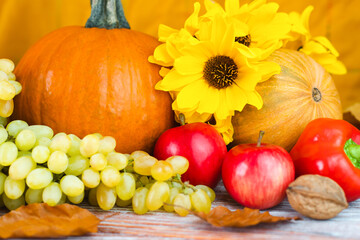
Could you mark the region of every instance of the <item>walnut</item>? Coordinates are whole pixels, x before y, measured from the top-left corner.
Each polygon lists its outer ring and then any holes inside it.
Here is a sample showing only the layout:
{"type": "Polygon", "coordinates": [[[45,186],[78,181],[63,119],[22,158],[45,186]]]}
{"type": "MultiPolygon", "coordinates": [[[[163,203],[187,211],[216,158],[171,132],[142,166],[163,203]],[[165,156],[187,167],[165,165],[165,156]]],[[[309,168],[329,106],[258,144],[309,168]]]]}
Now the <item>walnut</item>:
{"type": "Polygon", "coordinates": [[[344,209],[348,207],[348,204],[344,192],[340,186],[334,181],[329,178],[318,175],[302,175],[289,185],[286,191],[289,202],[292,207],[298,212],[305,216],[316,219],[329,219],[334,217],[344,209]]]}

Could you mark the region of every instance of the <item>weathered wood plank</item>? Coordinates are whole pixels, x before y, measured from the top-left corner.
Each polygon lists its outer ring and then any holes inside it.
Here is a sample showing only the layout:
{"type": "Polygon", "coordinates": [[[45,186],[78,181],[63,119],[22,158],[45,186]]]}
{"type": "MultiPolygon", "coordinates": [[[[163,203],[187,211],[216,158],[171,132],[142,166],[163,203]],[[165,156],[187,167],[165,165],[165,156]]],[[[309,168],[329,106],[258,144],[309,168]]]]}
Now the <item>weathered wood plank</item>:
{"type": "MultiPolygon", "coordinates": [[[[104,239],[108,240],[113,239],[132,239],[136,238],[140,239],[144,238],[151,239],[167,239],[171,238],[178,239],[360,239],[360,231],[357,230],[360,226],[360,200],[350,203],[349,208],[340,213],[338,216],[330,220],[323,221],[313,220],[308,218],[298,221],[294,221],[271,224],[263,224],[247,228],[238,229],[232,228],[221,228],[213,227],[194,216],[180,217],[178,215],[161,211],[150,212],[144,215],[135,215],[130,208],[115,208],[110,211],[103,211],[98,208],[84,204],[80,205],[88,209],[102,219],[98,233],[88,236],[66,239],[86,239],[93,240],[104,239]]],[[[223,205],[233,210],[241,208],[226,192],[222,185],[216,189],[217,194],[217,198],[213,206],[223,205]]],[[[281,204],[269,210],[271,214],[279,216],[299,216],[299,214],[292,209],[287,200],[284,200],[281,204]]],[[[5,210],[1,209],[0,215],[4,214],[5,210]]]]}

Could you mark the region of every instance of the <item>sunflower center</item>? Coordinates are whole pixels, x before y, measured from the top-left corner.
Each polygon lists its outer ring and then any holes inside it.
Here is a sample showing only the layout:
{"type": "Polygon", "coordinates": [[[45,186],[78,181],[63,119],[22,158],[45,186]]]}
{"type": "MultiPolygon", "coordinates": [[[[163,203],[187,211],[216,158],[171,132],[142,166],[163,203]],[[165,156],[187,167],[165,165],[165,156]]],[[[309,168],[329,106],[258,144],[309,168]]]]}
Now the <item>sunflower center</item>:
{"type": "Polygon", "coordinates": [[[251,37],[248,33],[248,35],[239,37],[235,37],[235,41],[248,47],[250,46],[251,42],[251,37]]]}
{"type": "Polygon", "coordinates": [[[218,89],[226,88],[227,87],[232,85],[235,81],[238,75],[238,68],[236,64],[233,59],[227,56],[222,55],[218,55],[218,56],[213,57],[206,61],[205,66],[203,72],[204,79],[212,86],[218,89]]]}

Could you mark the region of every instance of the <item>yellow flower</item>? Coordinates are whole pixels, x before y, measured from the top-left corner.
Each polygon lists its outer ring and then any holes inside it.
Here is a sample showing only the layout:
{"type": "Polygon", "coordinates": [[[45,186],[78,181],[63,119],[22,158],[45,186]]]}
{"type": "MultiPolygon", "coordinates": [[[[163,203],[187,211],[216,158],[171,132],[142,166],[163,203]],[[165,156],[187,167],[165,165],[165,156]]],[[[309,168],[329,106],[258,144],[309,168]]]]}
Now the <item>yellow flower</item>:
{"type": "Polygon", "coordinates": [[[308,6],[301,15],[296,12],[292,12],[289,14],[290,20],[292,24],[292,30],[288,35],[288,39],[291,43],[286,44],[286,48],[292,48],[297,49],[302,52],[312,57],[319,63],[329,72],[335,74],[346,74],[346,67],[342,62],[338,60],[339,54],[329,40],[325,37],[321,36],[313,37],[310,32],[309,23],[310,14],[313,10],[313,6],[308,6]]]}
{"type": "Polygon", "coordinates": [[[180,56],[179,49],[189,44],[194,44],[199,41],[193,37],[199,28],[199,19],[200,3],[196,2],[194,5],[194,11],[185,22],[184,26],[181,30],[177,30],[162,24],[159,27],[158,36],[159,34],[159,41],[164,42],[155,49],[154,55],[149,57],[149,61],[156,64],[168,67],[172,66],[174,62],[174,59],[180,56]]]}
{"type": "Polygon", "coordinates": [[[231,121],[232,119],[231,115],[224,120],[218,120],[215,125],[212,125],[222,136],[226,144],[226,145],[232,142],[233,140],[234,129],[231,121]]]}
{"type": "Polygon", "coordinates": [[[209,0],[204,1],[207,12],[203,17],[211,20],[218,14],[222,15],[227,20],[228,24],[234,24],[235,28],[235,41],[241,43],[250,49],[253,54],[259,57],[259,59],[264,59],[277,49],[281,48],[283,44],[283,39],[285,39],[291,28],[290,21],[288,15],[284,13],[279,13],[277,12],[279,5],[275,3],[266,3],[266,0],[255,0],[250,3],[239,6],[239,0],[225,0],[225,10],[220,5],[209,0]]]}
{"type": "MultiPolygon", "coordinates": [[[[234,111],[241,111],[247,103],[260,109],[263,104],[262,99],[255,89],[256,83],[266,80],[274,74],[280,73],[280,68],[277,64],[270,62],[259,62],[249,61],[246,55],[246,48],[244,51],[244,45],[234,41],[235,37],[235,28],[233,24],[229,24],[221,17],[217,16],[212,21],[202,25],[200,27],[197,43],[184,46],[177,50],[180,55],[174,59],[173,67],[156,86],[156,89],[170,92],[175,100],[172,106],[176,114],[184,113],[186,118],[187,122],[198,121],[207,121],[213,115],[219,129],[230,117],[234,115],[234,111]]],[[[230,127],[227,123],[227,133],[230,127]]]]}

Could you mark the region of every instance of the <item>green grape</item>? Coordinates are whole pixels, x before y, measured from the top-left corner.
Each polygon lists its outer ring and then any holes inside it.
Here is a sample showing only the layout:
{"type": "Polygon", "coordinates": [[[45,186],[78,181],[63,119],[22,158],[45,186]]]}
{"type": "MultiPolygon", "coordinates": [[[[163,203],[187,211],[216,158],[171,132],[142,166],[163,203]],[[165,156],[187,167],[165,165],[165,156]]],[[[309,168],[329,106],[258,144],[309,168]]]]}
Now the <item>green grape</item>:
{"type": "Polygon", "coordinates": [[[179,188],[177,189],[181,190],[183,189],[183,185],[181,183],[172,181],[170,182],[169,183],[169,187],[174,188],[179,188]]]}
{"type": "Polygon", "coordinates": [[[140,176],[140,177],[136,183],[140,185],[138,186],[144,186],[148,184],[150,182],[148,177],[146,176],[140,176]]]}
{"type": "Polygon", "coordinates": [[[122,200],[119,198],[117,198],[116,201],[116,206],[121,207],[126,207],[131,205],[132,203],[132,199],[126,200],[122,200]]]}
{"type": "Polygon", "coordinates": [[[66,170],[68,166],[69,160],[66,154],[67,153],[65,153],[61,151],[56,151],[52,153],[51,154],[47,162],[47,165],[50,171],[56,174],[58,174],[62,173],[66,170]]]}
{"type": "Polygon", "coordinates": [[[88,197],[88,201],[91,206],[98,206],[96,192],[97,192],[97,188],[92,188],[89,190],[88,197]]]}
{"type": "Polygon", "coordinates": [[[92,135],[96,136],[99,140],[104,137],[101,135],[103,134],[97,133],[93,133],[92,135]]]}
{"type": "Polygon", "coordinates": [[[173,202],[174,206],[174,210],[178,215],[183,216],[189,215],[188,214],[192,207],[191,201],[189,195],[187,195],[180,193],[175,197],[173,202]]]}
{"type": "Polygon", "coordinates": [[[50,151],[48,147],[47,146],[39,145],[35,147],[34,147],[31,153],[31,155],[34,161],[37,163],[41,164],[47,162],[48,159],[50,155],[50,151]]]}
{"type": "Polygon", "coordinates": [[[185,157],[179,156],[172,156],[168,158],[165,161],[171,164],[171,167],[172,165],[174,175],[178,174],[180,175],[184,174],[187,170],[189,166],[189,162],[185,157]]]}
{"type": "Polygon", "coordinates": [[[41,203],[43,198],[42,197],[43,189],[36,189],[28,188],[25,193],[25,200],[27,204],[37,203],[41,203]]]}
{"type": "MultiPolygon", "coordinates": [[[[8,122],[8,118],[4,117],[1,117],[0,115],[0,125],[4,127],[5,126],[6,126],[8,122]]],[[[0,200],[2,200],[1,197],[0,195],[0,200]]]]}
{"type": "Polygon", "coordinates": [[[110,188],[101,183],[97,188],[96,196],[99,207],[104,210],[109,210],[113,208],[116,202],[116,197],[117,199],[115,188],[110,188]]]}
{"type": "Polygon", "coordinates": [[[16,199],[23,195],[23,194],[25,190],[25,181],[23,180],[15,180],[11,178],[9,176],[5,179],[4,188],[4,192],[7,196],[8,198],[12,199],[16,199]]]}
{"type": "Polygon", "coordinates": [[[131,153],[129,157],[130,159],[134,159],[139,158],[145,156],[150,156],[147,152],[139,150],[137,151],[135,151],[131,153]]]}
{"type": "Polygon", "coordinates": [[[186,187],[183,189],[183,193],[187,195],[189,195],[193,193],[195,191],[190,187],[186,187]]]}
{"type": "Polygon", "coordinates": [[[90,166],[96,170],[100,171],[104,169],[107,165],[107,160],[104,154],[100,153],[98,153],[93,155],[92,155],[90,159],[90,166]]]}
{"type": "Polygon", "coordinates": [[[173,172],[172,165],[169,163],[165,161],[157,161],[151,168],[151,175],[155,180],[160,181],[165,181],[169,179],[173,176],[173,172]]]}
{"type": "Polygon", "coordinates": [[[54,136],[54,132],[53,131],[50,127],[43,125],[32,125],[28,127],[25,129],[31,130],[35,135],[37,139],[39,139],[43,137],[50,139],[54,136]]]}
{"type": "Polygon", "coordinates": [[[86,158],[80,155],[76,155],[69,158],[69,161],[67,169],[65,170],[65,174],[69,175],[73,175],[78,176],[82,174],[85,169],[89,168],[89,159],[86,158]]]}
{"type": "Polygon", "coordinates": [[[24,195],[23,195],[16,199],[11,199],[6,196],[6,194],[2,194],[2,199],[5,206],[9,211],[14,210],[24,205],[25,205],[25,200],[24,195]]]}
{"type": "Polygon", "coordinates": [[[60,186],[60,184],[56,182],[53,182],[48,185],[48,186],[44,188],[42,195],[42,199],[45,204],[46,202],[49,206],[53,206],[57,205],[60,200],[62,196],[62,192],[60,186]]]}
{"type": "Polygon", "coordinates": [[[146,199],[146,206],[150,211],[154,211],[157,210],[163,206],[163,203],[167,201],[169,197],[170,191],[168,184],[165,182],[160,182],[158,181],[154,183],[149,190],[148,195],[146,199]]]}
{"type": "Polygon", "coordinates": [[[10,117],[10,116],[13,112],[14,106],[13,99],[5,101],[0,99],[0,116],[3,117],[10,117]]]}
{"type": "Polygon", "coordinates": [[[7,80],[1,80],[0,83],[0,99],[5,100],[10,100],[14,98],[16,94],[16,90],[14,86],[7,80]]]}
{"type": "Polygon", "coordinates": [[[16,180],[20,180],[25,179],[30,172],[34,169],[36,168],[36,164],[30,156],[24,156],[19,158],[12,163],[9,168],[9,174],[8,174],[12,179],[16,180]]]}
{"type": "Polygon", "coordinates": [[[8,79],[11,80],[16,81],[16,77],[14,73],[12,72],[11,72],[7,74],[8,79]]]}
{"type": "Polygon", "coordinates": [[[111,166],[106,166],[101,172],[100,176],[103,184],[110,188],[114,187],[119,184],[120,180],[120,175],[119,171],[115,168],[111,166]]]}
{"type": "Polygon", "coordinates": [[[99,153],[103,153],[105,155],[111,152],[113,152],[116,146],[116,141],[113,137],[109,136],[106,136],[102,138],[99,143],[99,147],[98,151],[99,153]]]}
{"type": "Polygon", "coordinates": [[[45,168],[36,168],[29,173],[26,178],[26,182],[27,186],[33,189],[40,189],[44,188],[49,185],[52,181],[53,179],[53,175],[51,171],[49,169],[45,168]]]}
{"type": "Polygon", "coordinates": [[[107,163],[107,164],[114,167],[118,170],[123,170],[128,164],[128,158],[123,154],[115,152],[111,152],[106,155],[107,163]]]}
{"type": "Polygon", "coordinates": [[[70,148],[71,144],[71,140],[69,136],[67,134],[63,133],[57,133],[52,139],[49,148],[52,152],[59,151],[64,152],[62,153],[67,153],[67,152],[70,148]]]}
{"type": "Polygon", "coordinates": [[[86,187],[90,188],[94,188],[98,186],[100,183],[100,175],[98,171],[93,169],[94,168],[89,168],[85,170],[84,170],[82,174],[82,181],[86,187]]]}
{"type": "Polygon", "coordinates": [[[166,204],[164,204],[163,209],[164,207],[164,210],[168,212],[172,212],[174,211],[174,207],[172,205],[175,198],[180,192],[181,191],[177,188],[170,188],[170,192],[169,197],[167,201],[165,203],[168,203],[166,204]],[[171,205],[166,205],[168,204],[170,204],[171,205]]]}
{"type": "Polygon", "coordinates": [[[120,181],[118,185],[116,187],[116,192],[118,197],[122,200],[127,200],[131,199],[134,195],[136,188],[136,184],[135,177],[130,173],[121,173],[120,181]]]}
{"type": "Polygon", "coordinates": [[[77,177],[73,175],[64,175],[60,181],[60,185],[62,192],[68,196],[73,197],[80,195],[84,190],[84,183],[77,177]]]}
{"type": "Polygon", "coordinates": [[[58,205],[66,203],[67,197],[63,192],[62,195],[58,203],[56,204],[58,205]]]}
{"type": "Polygon", "coordinates": [[[71,156],[76,156],[81,154],[80,152],[80,148],[81,140],[80,138],[73,134],[69,134],[68,136],[71,140],[71,144],[70,148],[67,153],[71,156]]]}
{"type": "Polygon", "coordinates": [[[83,156],[87,157],[91,157],[93,155],[98,151],[100,143],[99,137],[93,134],[92,134],[85,136],[82,140],[80,146],[80,152],[83,156]]]}
{"type": "Polygon", "coordinates": [[[22,88],[22,85],[18,82],[9,78],[9,82],[14,86],[15,90],[15,94],[17,95],[21,92],[22,88]]]}
{"type": "Polygon", "coordinates": [[[24,151],[28,151],[32,149],[35,145],[36,141],[36,137],[34,133],[30,130],[26,129],[24,129],[20,131],[16,137],[15,142],[15,143],[19,150],[24,151]]]}
{"type": "Polygon", "coordinates": [[[137,214],[144,214],[148,212],[148,208],[146,206],[146,201],[148,194],[149,190],[148,189],[144,187],[137,188],[132,199],[132,205],[133,211],[137,214]]]}
{"type": "MultiPolygon", "coordinates": [[[[8,80],[8,76],[7,73],[5,73],[0,67],[0,81],[7,80],[8,80]]],[[[0,60],[1,62],[1,58],[0,60]]],[[[1,64],[0,66],[1,68],[1,64]]]]}
{"type": "Polygon", "coordinates": [[[8,133],[5,128],[1,127],[0,128],[0,144],[4,143],[7,139],[8,137],[8,133]]]}
{"type": "Polygon", "coordinates": [[[19,151],[18,154],[17,158],[18,158],[26,156],[31,157],[32,156],[32,152],[26,151],[19,151]]]}
{"type": "Polygon", "coordinates": [[[10,142],[6,142],[0,145],[0,164],[4,166],[10,166],[16,159],[18,155],[18,149],[14,143],[10,142]]]}
{"type": "Polygon", "coordinates": [[[153,157],[148,155],[148,156],[139,157],[134,159],[134,163],[133,167],[135,172],[141,175],[150,176],[151,176],[151,167],[158,161],[157,159],[153,157]]]}
{"type": "Polygon", "coordinates": [[[36,140],[35,146],[40,146],[38,145],[49,147],[51,143],[51,139],[50,139],[46,137],[40,137],[40,138],[36,140]]]}
{"type": "Polygon", "coordinates": [[[191,194],[190,193],[190,197],[191,203],[194,209],[198,212],[202,212],[206,213],[210,212],[211,206],[211,201],[209,197],[205,191],[201,189],[197,189],[196,191],[191,194]]]}
{"type": "Polygon", "coordinates": [[[0,59],[0,70],[7,74],[9,74],[13,71],[15,67],[14,62],[8,59],[4,58],[0,59]]]}
{"type": "Polygon", "coordinates": [[[21,131],[29,126],[25,121],[19,120],[14,120],[7,124],[6,129],[9,135],[13,137],[16,137],[20,131],[21,131]]]}
{"type": "Polygon", "coordinates": [[[211,188],[205,185],[196,185],[195,188],[197,189],[201,189],[206,192],[209,197],[211,202],[213,202],[214,201],[216,196],[214,190],[211,188]]]}
{"type": "Polygon", "coordinates": [[[7,177],[4,173],[0,172],[0,196],[4,191],[4,186],[6,177],[7,177]]]}
{"type": "Polygon", "coordinates": [[[74,204],[80,204],[83,200],[85,196],[85,192],[83,192],[79,195],[74,197],[67,196],[69,197],[67,197],[70,202],[74,204]]]}

